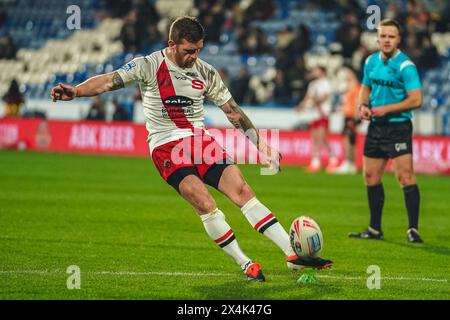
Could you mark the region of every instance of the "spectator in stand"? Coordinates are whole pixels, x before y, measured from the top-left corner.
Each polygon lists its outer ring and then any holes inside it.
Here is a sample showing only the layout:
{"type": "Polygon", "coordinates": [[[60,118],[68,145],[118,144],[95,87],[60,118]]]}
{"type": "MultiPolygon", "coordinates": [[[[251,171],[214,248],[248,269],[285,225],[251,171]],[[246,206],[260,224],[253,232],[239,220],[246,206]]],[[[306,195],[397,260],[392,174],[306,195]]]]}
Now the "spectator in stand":
{"type": "Polygon", "coordinates": [[[333,173],[337,174],[356,173],[357,169],[355,163],[355,148],[357,132],[357,126],[359,122],[357,109],[359,93],[361,86],[357,76],[356,72],[349,67],[345,68],[347,84],[347,88],[344,95],[343,104],[341,108],[345,118],[344,127],[342,134],[343,136],[343,146],[345,158],[343,162],[333,173]]]}
{"type": "Polygon", "coordinates": [[[311,161],[308,170],[310,172],[319,172],[321,169],[321,156],[320,153],[323,146],[328,152],[328,165],[325,171],[330,172],[334,171],[337,165],[338,161],[334,155],[327,139],[329,122],[328,118],[331,112],[332,89],[329,81],[326,76],[326,69],[321,66],[316,66],[311,71],[309,77],[311,81],[308,86],[307,92],[305,98],[296,106],[295,111],[300,111],[309,107],[313,108],[313,119],[310,124],[312,143],[311,161]]]}
{"type": "Polygon", "coordinates": [[[17,48],[13,41],[12,37],[10,36],[6,36],[1,39],[0,44],[0,59],[14,59],[16,58],[17,48]]]}
{"type": "Polygon", "coordinates": [[[106,119],[105,114],[105,110],[103,101],[100,96],[94,96],[92,99],[92,103],[89,111],[86,117],[86,120],[105,121],[106,119]]]}
{"type": "Polygon", "coordinates": [[[213,42],[219,42],[222,28],[222,25],[224,21],[224,17],[223,12],[218,13],[220,14],[208,14],[204,15],[203,20],[202,18],[203,23],[207,29],[208,30],[207,39],[208,41],[213,42]]]}
{"type": "Polygon", "coordinates": [[[334,7],[330,9],[333,10],[338,10],[338,13],[340,17],[341,17],[351,12],[352,13],[356,14],[359,20],[365,19],[364,18],[366,13],[365,12],[361,7],[358,1],[359,0],[336,0],[338,1],[338,3],[337,7],[334,7]]]}
{"type": "Polygon", "coordinates": [[[240,53],[254,55],[258,55],[268,53],[271,51],[271,47],[268,45],[266,37],[262,30],[259,28],[244,28],[238,39],[238,44],[240,53]]]}
{"type": "Polygon", "coordinates": [[[250,76],[248,70],[244,67],[242,67],[239,72],[239,74],[237,78],[231,81],[230,86],[230,90],[235,100],[238,104],[243,104],[248,103],[250,102],[249,91],[249,86],[250,76]]]}
{"type": "Polygon", "coordinates": [[[431,39],[429,35],[424,35],[422,38],[422,43],[421,47],[422,47],[420,54],[418,58],[418,62],[417,66],[420,68],[418,69],[427,70],[438,66],[439,62],[439,55],[436,47],[432,44],[431,39]]]}
{"type": "Polygon", "coordinates": [[[418,35],[413,33],[408,33],[405,40],[405,47],[402,47],[402,51],[404,51],[407,56],[417,65],[421,54],[421,50],[419,46],[418,37],[418,35]]]}
{"type": "Polygon", "coordinates": [[[285,50],[287,54],[292,55],[302,55],[311,47],[312,43],[310,33],[310,31],[306,25],[302,24],[300,24],[297,28],[294,40],[289,44],[285,50]]]}
{"type": "Polygon", "coordinates": [[[358,48],[360,45],[360,39],[362,31],[358,17],[355,13],[349,12],[345,17],[344,23],[342,24],[336,32],[336,40],[341,44],[342,48],[341,53],[344,58],[351,58],[353,54],[358,48]]]}
{"type": "Polygon", "coordinates": [[[3,100],[5,104],[5,117],[16,117],[20,116],[20,112],[24,105],[25,101],[23,94],[20,90],[18,82],[15,79],[11,81],[9,89],[3,97],[2,101],[3,100]]]}
{"type": "Polygon", "coordinates": [[[423,3],[420,1],[412,0],[408,0],[406,7],[407,11],[405,21],[406,25],[406,29],[408,33],[416,33],[414,34],[426,32],[430,21],[430,15],[423,3]]]}
{"type": "Polygon", "coordinates": [[[220,77],[221,75],[222,80],[227,87],[230,87],[230,79],[229,74],[226,68],[222,67],[218,70],[220,77]]]}
{"type": "Polygon", "coordinates": [[[112,17],[113,18],[118,18],[122,17],[130,11],[132,7],[132,1],[126,0],[100,0],[100,8],[101,8],[107,12],[107,15],[112,17]]]}
{"type": "Polygon", "coordinates": [[[128,121],[129,119],[128,113],[122,105],[115,99],[112,102],[114,106],[113,121],[128,121]]]}
{"type": "Polygon", "coordinates": [[[449,32],[450,28],[450,2],[445,0],[442,0],[446,2],[442,9],[435,14],[436,28],[436,32],[442,32],[440,33],[449,32]]]}
{"type": "Polygon", "coordinates": [[[245,12],[245,20],[249,22],[249,21],[260,20],[266,20],[270,18],[274,15],[276,8],[276,6],[273,0],[253,0],[249,6],[247,8],[245,12]]]}
{"type": "Polygon", "coordinates": [[[295,38],[295,34],[291,26],[286,26],[284,29],[280,30],[277,34],[276,48],[279,49],[284,50],[294,42],[295,38]]]}
{"type": "Polygon", "coordinates": [[[126,17],[120,33],[119,37],[124,47],[125,52],[135,53],[139,51],[141,45],[137,30],[136,22],[137,22],[137,11],[131,11],[126,17]]]}
{"type": "Polygon", "coordinates": [[[301,101],[304,97],[306,93],[307,84],[306,77],[306,70],[303,55],[299,55],[291,65],[290,67],[284,70],[286,78],[286,82],[291,91],[293,101],[301,101]]]}
{"type": "Polygon", "coordinates": [[[286,78],[284,73],[282,70],[278,69],[277,71],[276,69],[276,74],[274,80],[274,87],[272,97],[273,102],[278,105],[283,106],[284,106],[288,105],[292,103],[292,93],[291,89],[286,81],[286,78]]]}
{"type": "Polygon", "coordinates": [[[2,3],[0,3],[0,27],[2,27],[6,21],[7,17],[7,12],[4,8],[2,3]]]}

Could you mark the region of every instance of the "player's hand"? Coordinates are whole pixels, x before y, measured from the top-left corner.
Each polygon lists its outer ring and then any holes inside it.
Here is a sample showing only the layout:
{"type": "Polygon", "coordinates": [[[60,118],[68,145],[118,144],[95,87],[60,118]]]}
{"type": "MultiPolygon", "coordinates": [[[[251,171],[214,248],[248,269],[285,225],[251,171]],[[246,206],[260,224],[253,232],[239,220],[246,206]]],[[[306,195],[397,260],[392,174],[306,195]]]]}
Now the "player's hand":
{"type": "Polygon", "coordinates": [[[264,157],[263,161],[265,165],[267,165],[270,170],[279,171],[281,171],[281,161],[282,157],[281,153],[277,150],[264,143],[260,143],[260,147],[259,149],[261,153],[262,153],[264,157]]]}
{"type": "Polygon", "coordinates": [[[372,113],[372,117],[377,118],[379,118],[384,116],[388,113],[387,112],[385,107],[375,107],[377,108],[373,108],[372,113]]]}
{"type": "Polygon", "coordinates": [[[76,97],[76,88],[71,86],[60,83],[59,85],[52,88],[51,93],[50,95],[54,103],[58,100],[66,101],[70,101],[76,97]]]}
{"type": "Polygon", "coordinates": [[[372,116],[372,110],[366,106],[361,106],[359,112],[360,118],[364,120],[370,120],[372,116]]]}

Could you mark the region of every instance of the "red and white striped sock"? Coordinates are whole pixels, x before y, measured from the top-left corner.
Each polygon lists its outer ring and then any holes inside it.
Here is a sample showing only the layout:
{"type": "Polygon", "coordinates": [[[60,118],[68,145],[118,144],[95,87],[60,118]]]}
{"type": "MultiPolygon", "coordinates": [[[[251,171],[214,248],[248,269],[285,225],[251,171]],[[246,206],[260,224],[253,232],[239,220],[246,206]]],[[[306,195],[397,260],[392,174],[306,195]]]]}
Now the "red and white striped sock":
{"type": "Polygon", "coordinates": [[[277,220],[270,210],[261,203],[259,201],[255,196],[245,204],[241,209],[244,214],[254,229],[263,234],[271,240],[284,252],[286,256],[291,256],[295,254],[291,246],[288,234],[277,220]]]}
{"type": "Polygon", "coordinates": [[[251,260],[245,255],[239,246],[233,232],[231,228],[225,219],[225,215],[218,209],[215,209],[213,212],[200,216],[206,231],[210,238],[215,242],[242,267],[251,260]]]}

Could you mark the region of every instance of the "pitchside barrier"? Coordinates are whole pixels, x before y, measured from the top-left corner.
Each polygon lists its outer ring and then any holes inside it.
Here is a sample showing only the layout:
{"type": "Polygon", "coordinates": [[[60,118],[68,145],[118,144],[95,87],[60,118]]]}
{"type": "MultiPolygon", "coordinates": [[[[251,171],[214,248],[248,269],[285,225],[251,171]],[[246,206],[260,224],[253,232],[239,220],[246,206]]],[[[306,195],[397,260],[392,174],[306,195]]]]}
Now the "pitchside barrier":
{"type": "MultiPolygon", "coordinates": [[[[145,126],[129,122],[60,121],[37,119],[5,119],[0,119],[0,149],[13,149],[38,151],[95,154],[102,154],[149,157],[149,150],[147,142],[147,132],[145,126]]],[[[435,136],[425,137],[415,136],[414,141],[414,164],[417,172],[429,174],[450,174],[450,137],[435,136]]],[[[311,151],[311,143],[309,131],[272,130],[261,130],[260,134],[269,140],[271,145],[279,149],[283,157],[282,164],[303,166],[309,164],[311,151]]],[[[256,150],[252,144],[239,132],[233,129],[224,129],[208,128],[209,132],[217,141],[221,145],[225,147],[229,155],[239,163],[255,164],[259,162],[256,150]]],[[[341,162],[344,158],[341,135],[333,133],[329,135],[330,146],[341,162]]],[[[357,138],[356,151],[356,162],[358,169],[362,168],[362,153],[365,136],[360,134],[357,138]]],[[[322,156],[323,163],[327,163],[327,156],[324,150],[322,156]]]]}

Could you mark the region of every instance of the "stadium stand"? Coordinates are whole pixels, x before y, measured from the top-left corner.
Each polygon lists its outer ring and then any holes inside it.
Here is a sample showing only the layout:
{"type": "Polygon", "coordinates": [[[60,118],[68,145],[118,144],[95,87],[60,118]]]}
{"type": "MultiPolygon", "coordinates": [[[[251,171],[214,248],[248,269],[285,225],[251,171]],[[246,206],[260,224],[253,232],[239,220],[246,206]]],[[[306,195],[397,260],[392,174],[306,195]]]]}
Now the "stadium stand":
{"type": "MultiPolygon", "coordinates": [[[[208,35],[207,42],[200,56],[218,69],[223,68],[228,74],[231,82],[236,80],[243,69],[247,69],[249,93],[243,102],[247,105],[266,107],[282,107],[289,108],[295,105],[304,95],[307,82],[304,78],[304,71],[316,65],[326,65],[328,76],[334,85],[337,102],[343,89],[340,74],[341,68],[348,63],[360,72],[365,58],[376,49],[375,33],[367,28],[365,7],[374,4],[379,5],[384,15],[399,19],[406,26],[402,50],[412,54],[418,61],[431,61],[427,57],[435,51],[437,55],[436,63],[426,67],[419,63],[425,94],[423,110],[442,114],[450,111],[450,35],[447,17],[450,5],[446,2],[412,1],[355,0],[351,1],[267,0],[254,1],[218,0],[211,1],[199,0],[147,0],[133,2],[93,0],[75,0],[81,11],[81,30],[69,30],[66,25],[67,13],[65,9],[75,1],[63,0],[10,0],[3,2],[4,22],[0,29],[0,38],[11,37],[18,50],[14,59],[0,59],[0,96],[5,93],[14,78],[18,81],[27,101],[38,99],[46,99],[50,88],[60,82],[76,84],[96,74],[111,71],[118,68],[133,58],[164,47],[167,39],[167,29],[171,18],[186,14],[197,16],[206,27],[208,35]],[[352,43],[356,48],[350,52],[343,52],[352,43]],[[424,48],[425,36],[432,41],[424,48]],[[281,86],[287,86],[289,90],[276,90],[281,86]],[[137,41],[130,43],[130,37],[137,41]]],[[[124,102],[134,98],[134,87],[104,95],[106,100],[124,102]]]]}

